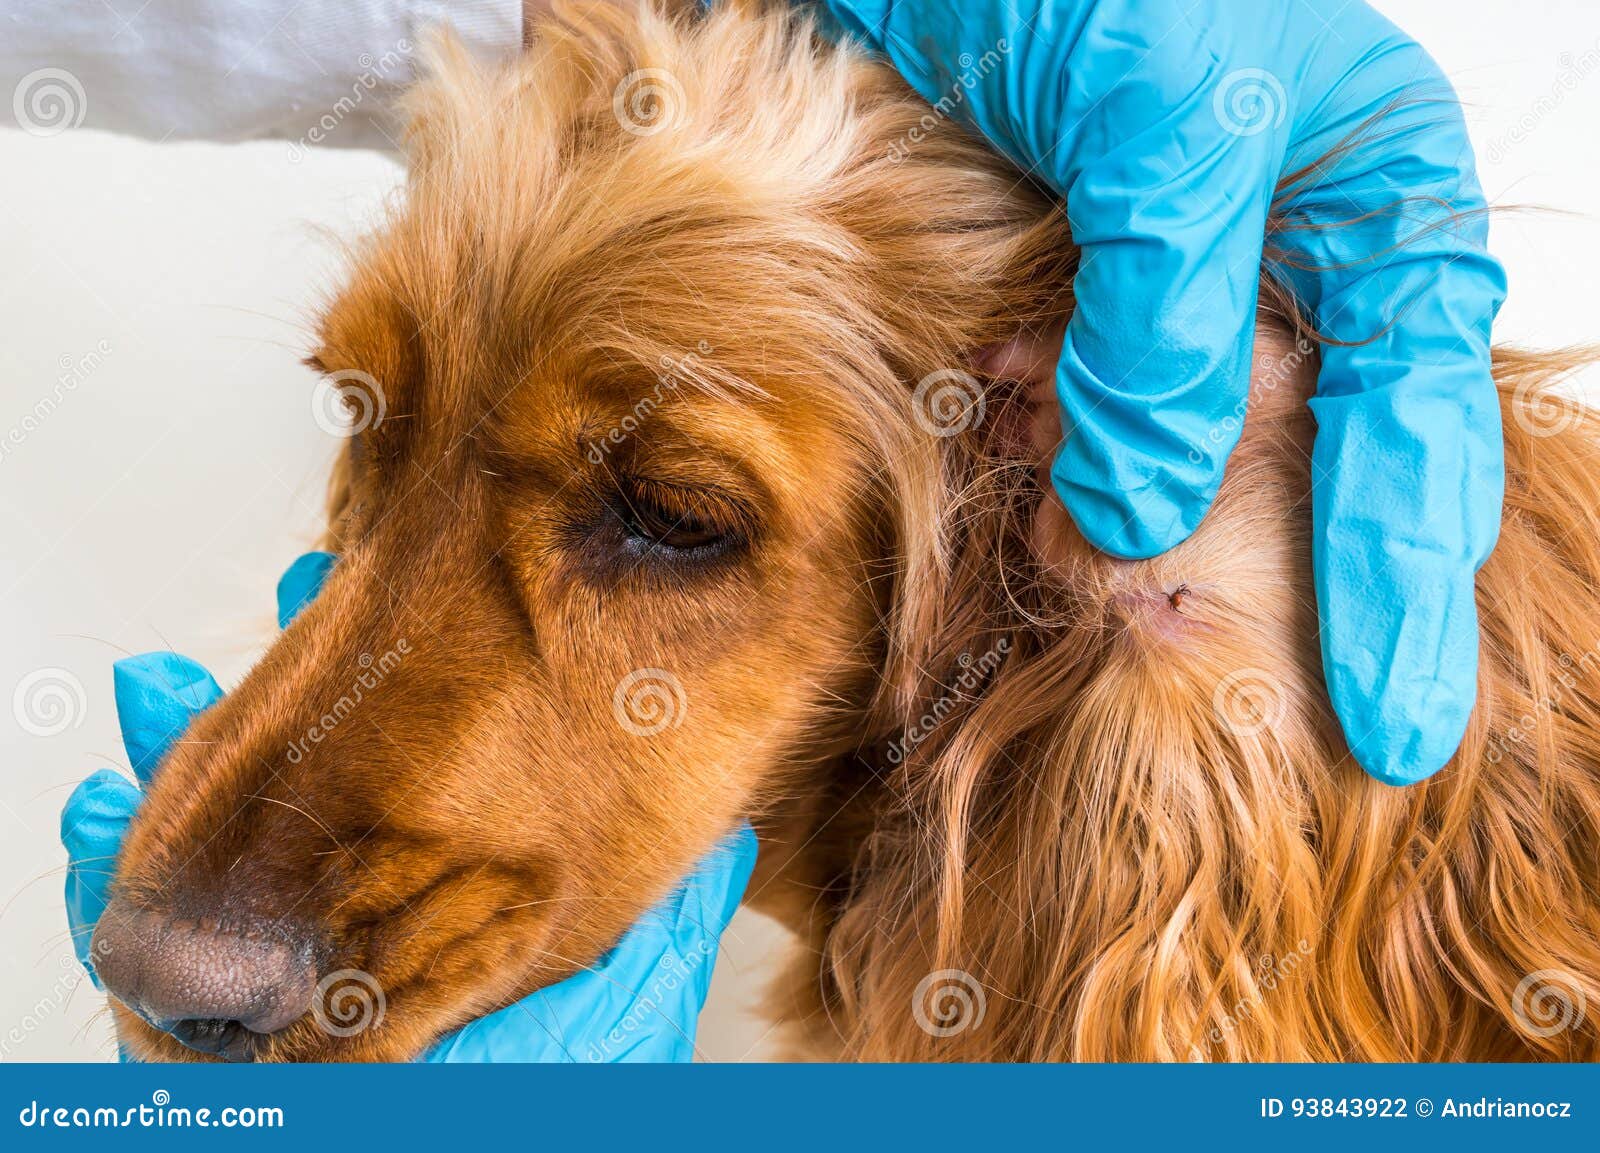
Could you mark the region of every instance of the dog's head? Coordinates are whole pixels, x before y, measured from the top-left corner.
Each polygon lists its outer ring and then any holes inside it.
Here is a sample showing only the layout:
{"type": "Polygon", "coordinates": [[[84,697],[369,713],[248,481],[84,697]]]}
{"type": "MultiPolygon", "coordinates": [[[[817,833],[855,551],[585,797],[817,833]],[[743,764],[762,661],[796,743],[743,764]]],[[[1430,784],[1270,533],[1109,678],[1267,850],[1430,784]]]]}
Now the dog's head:
{"type": "MultiPolygon", "coordinates": [[[[885,67],[815,39],[805,20],[721,14],[692,23],[606,11],[549,26],[528,57],[500,72],[481,72],[447,44],[410,102],[410,182],[388,222],[358,252],[348,283],[326,310],[311,363],[342,391],[355,415],[334,531],[340,558],[322,591],[242,684],[200,719],[160,771],[121,856],[112,920],[137,918],[152,951],[107,980],[151,1016],[234,1020],[213,1042],[232,1054],[289,1059],[410,1057],[451,1027],[588,965],[721,835],[815,765],[851,752],[870,731],[902,639],[928,623],[897,619],[898,588],[935,579],[954,446],[982,436],[966,356],[1021,324],[1066,281],[1064,234],[1039,196],[915,99],[885,67]],[[298,1012],[321,976],[352,969],[383,992],[380,1027],[329,1032],[298,1012]],[[230,988],[227,1005],[183,1005],[211,980],[230,988]],[[257,968],[243,989],[213,971],[232,965],[257,968]],[[165,948],[189,968],[167,978],[165,948]]],[[[123,1039],[144,1058],[183,1055],[171,1036],[122,1011],[123,1039]]]]}

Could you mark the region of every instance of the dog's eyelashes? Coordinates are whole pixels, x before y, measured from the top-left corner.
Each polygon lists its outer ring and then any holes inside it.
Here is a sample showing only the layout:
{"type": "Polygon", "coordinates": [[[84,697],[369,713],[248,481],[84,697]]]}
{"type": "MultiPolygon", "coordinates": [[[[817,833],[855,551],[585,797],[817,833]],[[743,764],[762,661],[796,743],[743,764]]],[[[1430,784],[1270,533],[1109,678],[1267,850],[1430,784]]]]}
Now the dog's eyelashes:
{"type": "Polygon", "coordinates": [[[638,555],[681,561],[702,560],[722,556],[741,544],[745,536],[732,507],[721,507],[721,500],[705,492],[627,477],[619,486],[611,511],[621,526],[626,550],[638,555]]]}
{"type": "Polygon", "coordinates": [[[669,511],[646,507],[625,507],[623,514],[624,524],[630,535],[651,546],[686,552],[708,548],[720,542],[724,535],[719,529],[690,515],[677,516],[669,511]]]}
{"type": "Polygon", "coordinates": [[[623,500],[615,510],[623,528],[630,551],[642,553],[658,553],[688,557],[706,556],[722,551],[728,536],[718,527],[689,513],[681,513],[642,502],[623,500]]]}

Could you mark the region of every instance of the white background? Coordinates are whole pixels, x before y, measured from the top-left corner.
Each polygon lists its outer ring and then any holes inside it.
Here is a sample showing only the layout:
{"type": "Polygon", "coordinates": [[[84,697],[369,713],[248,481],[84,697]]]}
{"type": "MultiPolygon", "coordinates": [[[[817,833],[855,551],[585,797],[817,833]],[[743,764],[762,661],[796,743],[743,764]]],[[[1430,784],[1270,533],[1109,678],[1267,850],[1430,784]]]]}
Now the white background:
{"type": "MultiPolygon", "coordinates": [[[[90,358],[55,411],[0,457],[0,1060],[106,1059],[114,1055],[102,1001],[68,960],[56,815],[74,783],[97,766],[126,767],[113,712],[110,665],[120,655],[170,646],[210,665],[225,686],[236,682],[272,634],[273,584],[286,562],[311,545],[319,528],[325,475],[338,444],[311,420],[312,375],[297,362],[306,349],[306,322],[338,273],[333,235],[352,236],[396,183],[399,169],[376,154],[313,151],[295,163],[287,145],[152,145],[76,130],[46,140],[0,130],[0,440],[58,386],[58,376],[90,358]],[[46,739],[16,725],[9,703],[18,681],[39,668],[67,669],[84,687],[76,726],[46,739]]],[[[1490,202],[1566,211],[1498,217],[1491,244],[1509,269],[1511,290],[1497,339],[1546,347],[1600,338],[1600,13],[1593,0],[1383,0],[1377,5],[1433,51],[1465,100],[1490,202]]],[[[765,1056],[765,1026],[753,1009],[782,935],[762,918],[742,912],[727,939],[700,1040],[711,1060],[765,1056]]]]}

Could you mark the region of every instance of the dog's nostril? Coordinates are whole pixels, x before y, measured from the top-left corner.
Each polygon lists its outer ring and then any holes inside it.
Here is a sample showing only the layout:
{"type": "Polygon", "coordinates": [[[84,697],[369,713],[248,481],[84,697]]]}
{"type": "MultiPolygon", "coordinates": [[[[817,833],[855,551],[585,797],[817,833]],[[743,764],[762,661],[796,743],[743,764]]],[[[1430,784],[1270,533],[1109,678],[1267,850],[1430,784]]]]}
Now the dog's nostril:
{"type": "Polygon", "coordinates": [[[233,1060],[249,1060],[260,1037],[284,1029],[310,1011],[317,976],[310,947],[279,930],[269,934],[247,934],[181,920],[163,911],[136,908],[115,899],[104,912],[92,941],[96,968],[108,991],[148,1021],[194,1049],[233,1060]]]}
{"type": "Polygon", "coordinates": [[[264,1034],[253,1031],[237,1020],[210,1018],[196,1018],[154,1023],[189,1048],[233,1062],[253,1061],[264,1034]]]}

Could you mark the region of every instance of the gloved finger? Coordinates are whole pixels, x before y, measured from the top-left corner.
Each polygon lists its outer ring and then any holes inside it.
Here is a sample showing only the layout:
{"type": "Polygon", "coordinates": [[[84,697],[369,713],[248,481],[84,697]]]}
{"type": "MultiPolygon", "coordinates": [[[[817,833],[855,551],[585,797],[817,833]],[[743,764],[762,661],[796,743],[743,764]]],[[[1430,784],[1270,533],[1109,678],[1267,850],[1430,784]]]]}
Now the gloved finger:
{"type": "Polygon", "coordinates": [[[1056,489],[1089,542],[1121,557],[1147,557],[1175,546],[1191,533],[1211,504],[1242,423],[1265,221],[1293,122],[1289,102],[1297,79],[1246,66],[1283,57],[1283,13],[1268,7],[1231,21],[1180,0],[1084,3],[961,4],[948,0],[905,0],[889,6],[865,0],[827,0],[843,25],[882,49],[923,97],[968,119],[1024,169],[1064,195],[1073,237],[1082,249],[1073,316],[1055,380],[1066,438],[1051,473],[1056,489]]]}
{"type": "Polygon", "coordinates": [[[327,552],[315,551],[304,554],[295,560],[281,577],[277,587],[278,621],[280,628],[286,628],[304,607],[316,596],[337,560],[335,555],[327,552]]]}
{"type": "Polygon", "coordinates": [[[92,774],[78,785],[63,808],[60,820],[60,839],[68,854],[70,865],[107,862],[117,851],[127,826],[143,795],[127,778],[112,770],[102,769],[92,774]]]}
{"type": "Polygon", "coordinates": [[[744,822],[715,846],[676,890],[644,917],[600,963],[595,976],[630,994],[619,1024],[585,1048],[583,1059],[611,1061],[692,1061],[698,1018],[709,991],[722,934],[739,906],[757,858],[758,841],[748,822],[744,822]]]}
{"type": "Polygon", "coordinates": [[[429,1061],[686,1061],[692,1059],[695,1027],[708,990],[720,937],[738,906],[756,860],[757,844],[753,830],[744,823],[711,851],[683,883],[646,915],[594,966],[463,1028],[443,1041],[424,1058],[429,1061]]]}
{"type": "Polygon", "coordinates": [[[659,965],[664,955],[695,956],[694,971],[704,987],[709,987],[710,970],[722,932],[737,909],[757,859],[758,840],[747,821],[717,843],[682,883],[645,915],[602,960],[600,967],[622,984],[633,987],[659,965]]]}
{"type": "Polygon", "coordinates": [[[168,748],[187,728],[193,717],[221,697],[223,692],[207,670],[193,659],[171,652],[153,652],[117,661],[113,667],[114,695],[124,743],[134,772],[141,783],[147,783],[168,748]]]}
{"type": "Polygon", "coordinates": [[[1087,160],[1066,185],[1069,221],[1083,255],[1075,281],[1076,302],[1055,378],[1065,439],[1050,472],[1053,484],[1087,541],[1104,551],[1123,558],[1146,558],[1178,545],[1196,529],[1219,489],[1228,456],[1238,442],[1246,402],[1263,236],[1283,146],[1270,115],[1258,133],[1238,134],[1212,100],[1229,82],[1215,61],[1153,80],[1149,69],[1172,67],[1166,53],[1144,45],[1150,55],[1131,62],[1130,82],[1095,106],[1083,131],[1118,139],[1116,144],[1087,160]]]}
{"type": "Polygon", "coordinates": [[[1490,327],[1506,292],[1503,270],[1487,252],[1486,204],[1478,184],[1465,124],[1448,84],[1422,48],[1384,24],[1360,76],[1361,92],[1344,94],[1341,118],[1321,127],[1308,152],[1338,157],[1293,207],[1299,224],[1284,237],[1294,257],[1293,284],[1331,342],[1324,350],[1313,409],[1318,428],[1312,459],[1313,556],[1326,681],[1351,752],[1370,774],[1393,785],[1418,781],[1439,770],[1457,749],[1476,698],[1478,642],[1475,576],[1498,536],[1504,485],[1502,415],[1491,371],[1490,327]]]}
{"type": "Polygon", "coordinates": [[[1474,363],[1473,348],[1487,355],[1487,318],[1481,339],[1437,361],[1440,334],[1397,333],[1401,343],[1379,363],[1345,349],[1329,357],[1325,369],[1385,382],[1355,395],[1330,394],[1313,402],[1319,426],[1313,453],[1313,552],[1325,674],[1332,701],[1353,755],[1370,774],[1390,784],[1414,783],[1441,769],[1459,746],[1476,699],[1478,646],[1475,575],[1496,541],[1504,483],[1500,415],[1486,360],[1474,363]],[[1419,356],[1411,360],[1401,350],[1408,344],[1419,356]]]}
{"type": "MultiPolygon", "coordinates": [[[[1370,330],[1391,325],[1368,343],[1327,349],[1312,407],[1319,425],[1313,452],[1313,553],[1326,679],[1351,752],[1370,774],[1393,785],[1418,781],[1441,769],[1458,747],[1476,698],[1478,644],[1475,575],[1497,540],[1504,487],[1503,438],[1499,403],[1490,368],[1490,325],[1505,291],[1500,267],[1466,235],[1456,244],[1443,232],[1326,296],[1321,312],[1339,311],[1370,330]]],[[[1483,224],[1468,220],[1449,228],[1481,233],[1483,224]]]]}
{"type": "Polygon", "coordinates": [[[724,932],[741,904],[758,857],[759,845],[757,836],[748,822],[741,822],[740,826],[719,843],[685,883],[683,900],[678,907],[674,936],[679,952],[686,956],[703,955],[705,963],[694,968],[692,972],[698,995],[695,1004],[702,1005],[709,992],[717,952],[724,932]]]}
{"type": "Polygon", "coordinates": [[[115,860],[124,835],[141,798],[139,790],[123,776],[110,770],[100,770],[79,784],[62,810],[59,835],[68,855],[65,896],[70,934],[75,952],[98,987],[98,980],[91,962],[90,945],[93,931],[109,899],[108,891],[115,872],[115,860]]]}
{"type": "Polygon", "coordinates": [[[588,1000],[559,993],[562,986],[589,974],[581,974],[547,990],[539,991],[511,1005],[472,1022],[444,1038],[422,1056],[423,1063],[554,1063],[580,1061],[574,1047],[581,1051],[580,1037],[585,1028],[593,1031],[605,1028],[596,1022],[616,1014],[606,1014],[607,995],[599,989],[588,1000]]]}

